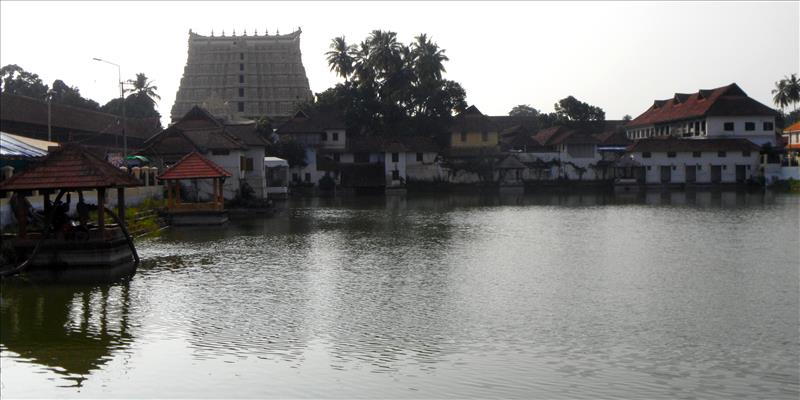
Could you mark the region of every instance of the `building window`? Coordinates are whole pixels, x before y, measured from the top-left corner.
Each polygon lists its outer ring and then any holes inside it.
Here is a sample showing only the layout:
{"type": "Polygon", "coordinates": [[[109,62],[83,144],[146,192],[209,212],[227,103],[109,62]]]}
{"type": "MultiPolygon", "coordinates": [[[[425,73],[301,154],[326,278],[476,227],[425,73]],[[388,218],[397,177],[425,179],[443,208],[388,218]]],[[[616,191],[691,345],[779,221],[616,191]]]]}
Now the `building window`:
{"type": "Polygon", "coordinates": [[[461,132],[460,137],[461,142],[466,142],[467,140],[467,133],[465,132],[461,132]]]}
{"type": "Polygon", "coordinates": [[[676,152],[667,152],[667,157],[670,158],[675,158],[676,156],[676,152]]]}
{"type": "Polygon", "coordinates": [[[244,53],[240,53],[240,60],[244,60],[244,53]]]}
{"type": "Polygon", "coordinates": [[[484,132],[481,133],[481,138],[483,142],[487,142],[488,140],[488,133],[484,131],[484,132]]]}
{"type": "Polygon", "coordinates": [[[749,157],[751,156],[751,152],[749,151],[743,151],[742,154],[743,157],[749,157]]]}
{"type": "Polygon", "coordinates": [[[423,162],[423,153],[418,153],[420,152],[416,153],[416,161],[419,162],[423,162]]]}
{"type": "Polygon", "coordinates": [[[244,102],[238,102],[237,105],[238,112],[244,112],[245,107],[244,106],[244,102]]]}
{"type": "Polygon", "coordinates": [[[241,155],[240,160],[240,169],[243,171],[252,171],[254,170],[253,165],[253,159],[251,158],[247,158],[241,155]]]}
{"type": "Polygon", "coordinates": [[[336,162],[340,162],[340,154],[338,153],[334,153],[333,156],[334,161],[336,162]]]}
{"type": "Polygon", "coordinates": [[[338,141],[338,136],[339,138],[338,132],[334,132],[333,134],[332,132],[332,140],[334,141],[338,141]]]}
{"type": "Polygon", "coordinates": [[[391,157],[392,162],[396,163],[399,162],[399,153],[393,153],[392,152],[391,157]]]}
{"type": "Polygon", "coordinates": [[[310,184],[311,180],[311,174],[309,173],[305,173],[305,182],[309,182],[310,184]]]}
{"type": "Polygon", "coordinates": [[[239,64],[239,69],[240,71],[244,71],[244,64],[242,63],[239,64]]]}
{"type": "Polygon", "coordinates": [[[643,152],[642,155],[643,158],[651,158],[651,152],[643,152]]]}
{"type": "Polygon", "coordinates": [[[239,75],[239,83],[244,83],[244,75],[239,75]]]}
{"type": "Polygon", "coordinates": [[[322,132],[320,135],[321,141],[327,141],[327,132],[322,132]]]}
{"type": "Polygon", "coordinates": [[[700,158],[702,156],[702,152],[696,151],[692,153],[692,156],[695,158],[700,158]]]}
{"type": "Polygon", "coordinates": [[[723,127],[724,131],[734,131],[734,122],[725,122],[723,127]]]}
{"type": "Polygon", "coordinates": [[[720,158],[722,158],[726,157],[726,152],[724,151],[718,151],[718,157],[720,158]]]}
{"type": "Polygon", "coordinates": [[[393,170],[392,173],[392,180],[400,180],[400,175],[398,170],[393,170]]]}
{"type": "Polygon", "coordinates": [[[239,88],[238,91],[239,97],[244,97],[244,88],[239,88]]]}
{"type": "Polygon", "coordinates": [[[357,163],[368,163],[369,161],[369,153],[355,153],[354,156],[354,162],[357,163]]]}
{"type": "Polygon", "coordinates": [[[295,172],[296,173],[292,173],[292,181],[295,182],[299,182],[299,174],[295,172]]]}
{"type": "Polygon", "coordinates": [[[774,129],[774,124],[771,122],[764,122],[763,125],[763,130],[766,131],[773,131],[774,129]]]}
{"type": "Polygon", "coordinates": [[[748,131],[754,131],[755,129],[755,123],[753,122],[745,122],[745,130],[748,131]]]}

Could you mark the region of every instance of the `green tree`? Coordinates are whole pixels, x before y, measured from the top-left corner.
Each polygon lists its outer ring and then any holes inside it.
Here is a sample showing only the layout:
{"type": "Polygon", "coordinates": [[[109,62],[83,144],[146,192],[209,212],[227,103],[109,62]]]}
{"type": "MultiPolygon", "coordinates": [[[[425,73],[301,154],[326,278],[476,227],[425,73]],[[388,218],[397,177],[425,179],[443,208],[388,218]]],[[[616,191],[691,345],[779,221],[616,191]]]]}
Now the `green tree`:
{"type": "Polygon", "coordinates": [[[333,72],[347,80],[354,71],[354,57],[355,49],[352,45],[347,45],[344,35],[333,39],[330,45],[331,50],[325,53],[330,69],[333,72]]]}
{"type": "Polygon", "coordinates": [[[77,87],[72,87],[63,82],[62,80],[58,79],[53,82],[51,93],[53,103],[99,111],[100,105],[93,100],[82,97],[77,87]]]}
{"type": "Polygon", "coordinates": [[[437,44],[429,40],[426,34],[421,34],[415,37],[415,41],[411,46],[411,54],[414,72],[421,82],[434,82],[442,80],[442,73],[447,72],[443,64],[450,59],[444,54],[446,50],[440,49],[437,44]]]}
{"type": "Polygon", "coordinates": [[[587,104],[578,100],[572,96],[568,96],[554,105],[555,111],[560,120],[567,122],[572,122],[605,121],[605,113],[601,108],[587,104]]]}
{"type": "Polygon", "coordinates": [[[800,81],[797,76],[797,74],[792,74],[786,78],[787,83],[785,89],[787,93],[789,99],[794,105],[794,110],[797,111],[797,103],[800,102],[800,81]]]}
{"type": "Polygon", "coordinates": [[[627,114],[622,117],[623,122],[624,121],[630,121],[632,120],[632,116],[628,114],[627,114]]]}
{"type": "Polygon", "coordinates": [[[453,114],[466,108],[466,93],[458,83],[444,79],[444,62],[448,61],[445,51],[423,34],[416,37],[410,47],[398,41],[396,32],[373,30],[367,38],[356,46],[347,44],[343,37],[334,38],[326,55],[330,69],[339,76],[345,78],[345,82],[318,94],[314,103],[305,106],[313,109],[343,112],[349,133],[404,134],[419,132],[434,135],[444,131],[453,114]]]}
{"type": "Polygon", "coordinates": [[[536,109],[527,104],[522,104],[514,107],[511,110],[507,115],[511,116],[534,117],[539,115],[541,113],[536,109]]]}
{"type": "Polygon", "coordinates": [[[775,82],[775,89],[772,90],[773,98],[774,103],[782,110],[788,105],[790,104],[788,93],[786,86],[787,83],[785,79],[775,82]]]}
{"type": "Polygon", "coordinates": [[[149,101],[155,104],[156,100],[160,100],[161,98],[157,93],[158,88],[148,79],[144,73],[136,73],[136,79],[127,81],[134,86],[130,89],[126,89],[126,91],[149,101]]]}
{"type": "Polygon", "coordinates": [[[37,74],[28,72],[22,68],[15,64],[10,64],[0,68],[0,78],[2,78],[0,91],[6,93],[30,97],[41,100],[46,100],[47,94],[49,89],[47,85],[43,83],[37,74]]]}

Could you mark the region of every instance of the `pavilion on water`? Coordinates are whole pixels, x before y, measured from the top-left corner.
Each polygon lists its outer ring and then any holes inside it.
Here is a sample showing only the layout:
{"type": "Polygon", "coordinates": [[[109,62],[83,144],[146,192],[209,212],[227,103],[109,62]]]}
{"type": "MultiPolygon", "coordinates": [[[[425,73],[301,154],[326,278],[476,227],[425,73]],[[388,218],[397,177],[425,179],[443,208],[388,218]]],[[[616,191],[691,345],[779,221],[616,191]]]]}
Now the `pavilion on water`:
{"type": "Polygon", "coordinates": [[[224,208],[223,185],[225,178],[233,176],[229,172],[197,152],[191,152],[175,164],[164,171],[158,178],[166,183],[168,197],[167,212],[173,225],[215,225],[227,222],[228,216],[224,208]],[[194,194],[195,202],[182,202],[181,185],[182,180],[191,180],[194,184],[195,189],[194,194]],[[198,180],[211,180],[210,201],[201,202],[198,180]]]}
{"type": "MultiPolygon", "coordinates": [[[[130,273],[136,269],[132,259],[137,257],[132,241],[124,225],[126,187],[142,186],[139,180],[117,168],[79,145],[69,143],[54,149],[38,163],[0,183],[0,192],[13,192],[11,203],[17,225],[17,234],[3,234],[3,242],[8,241],[15,254],[16,261],[25,260],[25,270],[31,270],[55,268],[62,272],[66,270],[84,270],[88,268],[119,272],[119,265],[132,265],[133,269],[124,267],[122,273],[130,273]],[[44,197],[44,215],[39,214],[25,198],[36,190],[44,197]],[[81,193],[76,207],[80,224],[75,224],[68,215],[71,199],[70,192],[81,193]],[[117,194],[117,215],[107,208],[106,198],[107,192],[116,189],[117,194]],[[97,205],[84,203],[83,194],[87,191],[96,191],[97,205]],[[97,211],[96,223],[88,220],[89,210],[97,211]],[[107,219],[109,212],[116,223],[110,225],[107,219]],[[51,202],[49,197],[57,192],[55,200],[51,202]],[[41,229],[33,229],[34,225],[41,229]]],[[[7,265],[2,270],[7,271],[7,265]]]]}

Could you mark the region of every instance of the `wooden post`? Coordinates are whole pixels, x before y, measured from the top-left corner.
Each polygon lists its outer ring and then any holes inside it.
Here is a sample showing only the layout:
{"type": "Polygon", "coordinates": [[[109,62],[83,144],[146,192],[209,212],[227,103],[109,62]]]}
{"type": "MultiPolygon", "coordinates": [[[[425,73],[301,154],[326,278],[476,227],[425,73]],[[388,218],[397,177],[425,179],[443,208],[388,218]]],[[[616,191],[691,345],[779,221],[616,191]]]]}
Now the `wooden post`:
{"type": "Polygon", "coordinates": [[[175,182],[174,180],[175,190],[175,201],[178,206],[181,202],[180,191],[180,184],[178,180],[176,180],[175,182]]]}
{"type": "Polygon", "coordinates": [[[100,232],[101,238],[105,238],[105,188],[97,188],[97,196],[98,218],[98,224],[100,232]]]}
{"type": "Polygon", "coordinates": [[[117,213],[121,224],[125,226],[125,188],[120,186],[117,190],[117,213]]]}
{"type": "Polygon", "coordinates": [[[15,197],[17,210],[17,215],[16,215],[18,226],[18,237],[23,238],[27,238],[28,209],[24,206],[26,205],[25,196],[22,192],[17,192],[15,197]]]}
{"type": "Polygon", "coordinates": [[[50,190],[46,190],[42,192],[43,196],[43,207],[46,217],[50,211],[51,206],[50,201],[50,196],[51,192],[50,190]]]}
{"type": "Polygon", "coordinates": [[[168,205],[169,209],[174,207],[173,190],[173,181],[169,180],[171,181],[166,181],[168,201],[168,205]]]}

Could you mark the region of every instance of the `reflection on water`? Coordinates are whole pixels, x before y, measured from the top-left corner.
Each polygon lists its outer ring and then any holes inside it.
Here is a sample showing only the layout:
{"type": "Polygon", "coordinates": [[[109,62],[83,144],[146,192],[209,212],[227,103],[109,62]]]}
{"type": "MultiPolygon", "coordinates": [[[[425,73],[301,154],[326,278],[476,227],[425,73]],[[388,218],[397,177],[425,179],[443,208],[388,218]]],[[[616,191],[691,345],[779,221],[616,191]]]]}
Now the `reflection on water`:
{"type": "Polygon", "coordinates": [[[17,396],[344,397],[369,397],[720,398],[797,398],[800,356],[798,280],[800,197],[757,193],[715,192],[657,192],[618,196],[611,194],[488,196],[400,196],[293,200],[276,217],[236,220],[224,228],[171,229],[159,238],[138,243],[144,262],[131,282],[96,287],[40,286],[11,281],[2,284],[2,392],[17,396]]]}
{"type": "Polygon", "coordinates": [[[12,281],[3,283],[0,299],[0,335],[4,351],[14,352],[19,359],[41,365],[73,382],[78,388],[91,371],[100,369],[117,353],[124,350],[133,339],[128,322],[130,299],[127,285],[91,287],[62,286],[48,285],[38,286],[19,281],[12,281]]]}

